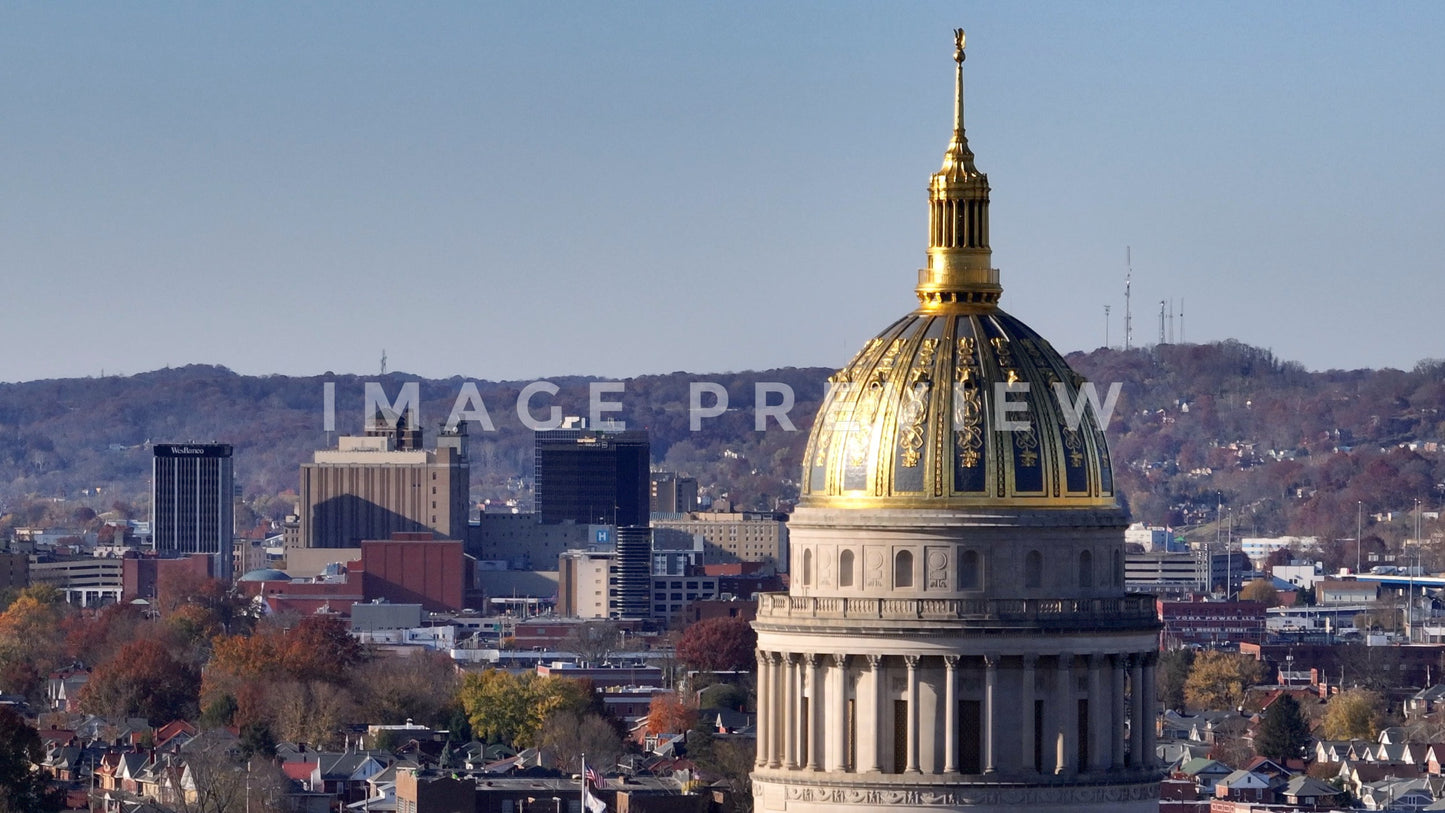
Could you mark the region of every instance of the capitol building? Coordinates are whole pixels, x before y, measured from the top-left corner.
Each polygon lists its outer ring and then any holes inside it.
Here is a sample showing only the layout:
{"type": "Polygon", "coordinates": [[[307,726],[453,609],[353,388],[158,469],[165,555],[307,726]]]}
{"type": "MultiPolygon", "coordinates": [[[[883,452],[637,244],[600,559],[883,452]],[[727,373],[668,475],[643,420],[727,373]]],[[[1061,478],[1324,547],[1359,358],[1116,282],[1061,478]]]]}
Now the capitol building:
{"type": "Polygon", "coordinates": [[[1079,409],[1083,380],[1043,337],[998,307],[1003,286],[991,262],[988,178],[977,168],[964,131],[963,34],[958,31],[954,129],[941,168],[930,180],[927,265],[917,276],[918,307],[874,336],[835,377],[814,424],[802,471],[802,499],[790,522],[791,590],[762,596],[758,613],[758,744],[753,780],[756,810],[801,813],[847,810],[1157,811],[1159,771],[1154,758],[1154,680],[1158,627],[1153,596],[1124,593],[1124,511],[1118,506],[1104,433],[1093,412],[1079,409]]]}

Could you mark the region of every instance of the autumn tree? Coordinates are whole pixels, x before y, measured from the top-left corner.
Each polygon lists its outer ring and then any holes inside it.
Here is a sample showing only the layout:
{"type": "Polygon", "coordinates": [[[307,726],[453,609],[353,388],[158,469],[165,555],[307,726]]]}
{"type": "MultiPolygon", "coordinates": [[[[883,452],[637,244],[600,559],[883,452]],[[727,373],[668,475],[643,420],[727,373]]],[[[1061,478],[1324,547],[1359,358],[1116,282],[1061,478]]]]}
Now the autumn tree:
{"type": "Polygon", "coordinates": [[[1249,582],[1242,587],[1239,594],[1239,600],[1260,602],[1268,607],[1276,606],[1279,602],[1278,593],[1271,580],[1267,579],[1256,579],[1249,582]]]}
{"type": "Polygon", "coordinates": [[[552,748],[557,757],[559,768],[566,772],[576,772],[580,770],[581,760],[584,754],[593,765],[606,766],[615,765],[623,750],[622,742],[617,729],[610,721],[593,712],[578,713],[569,709],[557,709],[545,720],[539,735],[539,744],[552,748]]]}
{"type": "Polygon", "coordinates": [[[536,746],[544,723],[552,712],[568,703],[568,698],[573,696],[575,705],[576,683],[562,678],[543,677],[529,672],[517,676],[494,668],[478,673],[469,673],[463,679],[459,698],[476,735],[490,742],[504,742],[519,748],[536,746]]]}
{"type": "Polygon", "coordinates": [[[618,649],[621,641],[621,628],[616,622],[602,619],[591,619],[575,625],[563,641],[562,648],[575,654],[585,664],[597,664],[606,660],[609,654],[618,649]]]}
{"type": "Polygon", "coordinates": [[[687,732],[696,725],[697,711],[687,706],[676,693],[655,693],[650,702],[647,720],[647,732],[652,735],[687,732]]]}
{"type": "Polygon", "coordinates": [[[287,668],[298,677],[334,676],[338,670],[344,670],[361,662],[366,656],[364,649],[350,633],[347,621],[336,615],[314,615],[303,619],[288,637],[290,641],[287,668]]]}
{"type": "Polygon", "coordinates": [[[746,671],[756,664],[756,634],[750,623],[743,619],[729,617],[702,620],[691,625],[682,632],[676,648],[677,659],[690,668],[701,671],[746,671]]]}
{"type": "Polygon", "coordinates": [[[1363,739],[1373,740],[1377,736],[1379,721],[1384,709],[1384,704],[1380,695],[1370,690],[1354,688],[1336,694],[1326,703],[1321,735],[1323,739],[1334,740],[1363,739]]]}
{"type": "Polygon", "coordinates": [[[293,630],[266,625],[250,635],[233,635],[216,640],[209,669],[220,672],[245,678],[264,678],[339,681],[353,667],[365,660],[366,652],[349,632],[346,622],[335,616],[316,615],[304,617],[293,630]]]}
{"type": "Polygon", "coordinates": [[[322,749],[339,743],[343,726],[351,719],[355,704],[350,692],[343,686],[319,680],[288,680],[271,684],[267,688],[266,695],[270,709],[269,726],[284,741],[309,743],[322,749]]]}
{"type": "Polygon", "coordinates": [[[1194,710],[1219,710],[1236,708],[1242,703],[1246,690],[1259,681],[1261,671],[1260,664],[1254,659],[1244,655],[1215,651],[1204,651],[1195,657],[1184,686],[1184,696],[1189,707],[1194,710]]]}
{"type": "Polygon", "coordinates": [[[52,586],[43,584],[26,587],[0,616],[0,690],[33,695],[42,687],[45,677],[60,664],[65,655],[61,622],[71,610],[58,590],[52,586]]]}
{"type": "Polygon", "coordinates": [[[421,724],[437,726],[444,725],[458,706],[457,696],[462,682],[454,661],[444,653],[426,652],[399,658],[378,658],[362,665],[353,672],[352,691],[356,698],[359,714],[368,722],[382,724],[400,724],[409,719],[421,724]]]}
{"type": "Polygon", "coordinates": [[[1297,700],[1291,694],[1283,693],[1265,710],[1255,737],[1255,749],[1258,754],[1269,758],[1283,766],[1289,760],[1302,758],[1311,741],[1310,730],[1297,700]]]}
{"type": "Polygon", "coordinates": [[[200,677],[192,667],[176,659],[164,644],[154,638],[142,638],[124,645],[111,660],[96,667],[79,694],[79,707],[82,712],[113,718],[144,717],[154,726],[178,719],[191,719],[196,715],[200,677]]]}
{"type": "Polygon", "coordinates": [[[317,616],[303,617],[292,630],[268,624],[257,628],[251,635],[222,636],[214,639],[211,657],[205,671],[201,694],[201,706],[206,709],[227,695],[237,703],[233,723],[241,726],[260,721],[270,721],[274,715],[274,706],[268,692],[273,687],[290,682],[305,684],[317,682],[344,686],[354,667],[366,660],[367,652],[350,634],[345,623],[335,616],[317,616]]]}
{"type": "Polygon", "coordinates": [[[149,623],[137,605],[124,603],[107,605],[96,610],[80,610],[65,618],[61,625],[65,638],[65,651],[71,660],[92,664],[102,663],[111,659],[122,646],[142,635],[149,623]]]}
{"type": "Polygon", "coordinates": [[[1293,553],[1287,548],[1276,548],[1269,553],[1260,569],[1267,573],[1272,575],[1274,567],[1291,565],[1293,561],[1293,553]]]}

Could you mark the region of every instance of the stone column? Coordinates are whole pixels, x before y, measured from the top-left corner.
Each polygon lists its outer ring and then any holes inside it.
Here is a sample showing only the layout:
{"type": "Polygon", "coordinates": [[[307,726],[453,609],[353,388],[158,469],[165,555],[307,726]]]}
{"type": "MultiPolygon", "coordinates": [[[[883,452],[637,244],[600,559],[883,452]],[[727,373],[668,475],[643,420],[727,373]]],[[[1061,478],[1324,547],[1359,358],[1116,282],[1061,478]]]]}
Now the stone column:
{"type": "Polygon", "coordinates": [[[794,728],[793,760],[795,768],[803,767],[805,759],[805,735],[808,719],[802,714],[804,703],[804,693],[805,655],[800,653],[796,657],[792,673],[794,702],[792,706],[793,716],[795,721],[794,728]]]}
{"type": "Polygon", "coordinates": [[[1137,769],[1145,764],[1143,760],[1144,748],[1144,734],[1146,711],[1143,688],[1143,663],[1141,654],[1129,655],[1130,667],[1130,691],[1131,697],[1130,712],[1130,751],[1129,766],[1137,769]]]}
{"type": "Polygon", "coordinates": [[[907,750],[905,766],[905,774],[920,774],[919,761],[919,679],[917,671],[919,655],[905,655],[907,671],[907,750]]]}
{"type": "Polygon", "coordinates": [[[981,718],[982,736],[982,768],[985,775],[997,772],[997,733],[996,728],[998,720],[998,670],[1000,655],[988,653],[985,657],[985,675],[984,694],[981,718]]]}
{"type": "Polygon", "coordinates": [[[847,669],[848,655],[835,652],[833,656],[833,672],[834,678],[832,692],[834,704],[830,742],[831,756],[828,765],[829,771],[843,772],[849,769],[849,756],[847,748],[849,723],[847,712],[847,692],[848,678],[847,669]]]}
{"type": "Polygon", "coordinates": [[[1036,686],[1035,667],[1038,656],[1027,654],[1022,657],[1022,665],[1020,681],[1022,740],[1021,767],[1025,773],[1036,773],[1035,750],[1036,752],[1035,735],[1036,724],[1035,720],[1036,704],[1035,690],[1036,686]]]}
{"type": "Polygon", "coordinates": [[[806,742],[806,769],[814,771],[820,770],[819,753],[822,749],[821,723],[824,716],[822,707],[823,693],[820,678],[819,655],[809,653],[807,657],[808,672],[807,677],[809,691],[806,742]]]}
{"type": "Polygon", "coordinates": [[[1087,769],[1091,771],[1105,771],[1110,767],[1112,760],[1111,738],[1112,728],[1111,715],[1112,705],[1103,688],[1106,668],[1106,656],[1099,654],[1091,654],[1088,659],[1088,682],[1089,762],[1087,769]]]}
{"type": "Polygon", "coordinates": [[[771,712],[771,702],[769,696],[769,663],[768,654],[759,648],[756,652],[757,665],[756,744],[755,767],[761,768],[767,766],[771,731],[768,716],[771,712]]]}
{"type": "Polygon", "coordinates": [[[1115,654],[1111,656],[1112,663],[1111,700],[1112,704],[1111,721],[1111,741],[1112,759],[1111,768],[1122,769],[1125,763],[1126,748],[1125,733],[1125,694],[1126,690],[1125,677],[1126,656],[1122,654],[1115,654]]]}
{"type": "Polygon", "coordinates": [[[782,653],[783,665],[782,681],[784,685],[782,709],[783,725],[782,768],[792,771],[798,767],[797,758],[798,699],[796,677],[796,663],[791,653],[782,653]]]}
{"type": "Polygon", "coordinates": [[[956,693],[957,675],[956,669],[959,658],[957,655],[944,655],[944,661],[946,670],[944,699],[945,717],[945,746],[944,750],[945,754],[943,772],[948,773],[955,773],[959,770],[957,750],[958,736],[957,697],[956,693]]]}
{"type": "Polygon", "coordinates": [[[1157,659],[1157,652],[1150,652],[1145,655],[1143,678],[1143,696],[1145,713],[1143,719],[1143,756],[1142,767],[1153,768],[1157,760],[1156,751],[1156,740],[1155,699],[1156,695],[1155,674],[1157,659]]]}
{"type": "Polygon", "coordinates": [[[879,743],[882,738],[882,715],[881,702],[882,676],[880,665],[882,656],[871,654],[866,656],[869,667],[868,681],[870,701],[865,709],[860,702],[859,719],[861,723],[864,712],[872,722],[874,736],[865,738],[860,735],[858,739],[858,763],[857,770],[861,773],[876,773],[880,771],[879,760],[879,743]]]}
{"type": "Polygon", "coordinates": [[[781,659],[778,652],[770,652],[767,659],[768,675],[767,685],[768,703],[768,754],[769,766],[775,768],[780,767],[782,752],[782,722],[784,713],[781,678],[782,670],[781,659]]]}
{"type": "Polygon", "coordinates": [[[1055,770],[1055,774],[1068,774],[1076,771],[1077,741],[1077,710],[1072,683],[1072,654],[1062,653],[1057,656],[1056,695],[1056,728],[1057,732],[1055,770]]]}

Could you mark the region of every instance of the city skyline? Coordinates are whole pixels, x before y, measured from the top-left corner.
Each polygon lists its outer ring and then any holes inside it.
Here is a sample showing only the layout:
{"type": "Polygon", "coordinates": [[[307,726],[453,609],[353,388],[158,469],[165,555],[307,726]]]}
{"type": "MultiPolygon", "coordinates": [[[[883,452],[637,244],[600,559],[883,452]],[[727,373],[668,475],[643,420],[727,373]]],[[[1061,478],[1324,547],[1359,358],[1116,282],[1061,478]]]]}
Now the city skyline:
{"type": "Polygon", "coordinates": [[[122,373],[195,363],[217,363],[247,374],[375,373],[384,351],[392,370],[493,379],[844,365],[861,339],[908,307],[926,244],[926,178],[940,163],[952,75],[936,58],[956,25],[969,30],[969,138],[993,184],[993,247],[1008,312],[1047,330],[1061,352],[1098,347],[1123,340],[1126,245],[1132,253],[1134,344],[1156,342],[1160,299],[1186,311],[1173,330],[1193,342],[1236,338],[1312,368],[1408,367],[1434,354],[1431,305],[1445,289],[1427,258],[1445,249],[1433,139],[1444,115],[1433,102],[1445,65],[1432,40],[1445,12],[1432,5],[1269,7],[1223,4],[1182,7],[763,5],[721,8],[622,5],[362,7],[264,5],[237,8],[13,6],[2,12],[0,59],[8,118],[1,157],[0,248],[14,305],[0,333],[12,346],[39,348],[0,365],[0,381],[122,373]],[[1340,330],[1343,304],[1370,329],[1340,330]]]}

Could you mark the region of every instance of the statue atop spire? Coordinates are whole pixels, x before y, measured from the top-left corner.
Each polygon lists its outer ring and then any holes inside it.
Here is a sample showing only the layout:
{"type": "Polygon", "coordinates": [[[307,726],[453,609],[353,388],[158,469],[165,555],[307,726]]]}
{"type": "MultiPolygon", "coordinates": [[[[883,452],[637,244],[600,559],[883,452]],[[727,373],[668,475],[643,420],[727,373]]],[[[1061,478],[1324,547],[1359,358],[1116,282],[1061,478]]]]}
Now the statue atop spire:
{"type": "Polygon", "coordinates": [[[964,125],[964,104],[963,63],[966,57],[965,50],[965,30],[958,28],[954,30],[955,38],[955,50],[954,59],[957,65],[955,104],[955,129],[953,142],[950,146],[951,153],[955,144],[962,144],[963,151],[967,151],[966,140],[963,135],[964,125]]]}
{"type": "Polygon", "coordinates": [[[989,186],[986,175],[977,169],[964,129],[964,99],[963,66],[965,58],[965,31],[954,28],[956,73],[954,129],[940,170],[930,180],[930,236],[927,267],[921,272],[917,291],[923,308],[950,307],[957,304],[990,308],[995,306],[1001,293],[997,271],[991,267],[991,250],[988,237],[989,186]]]}

